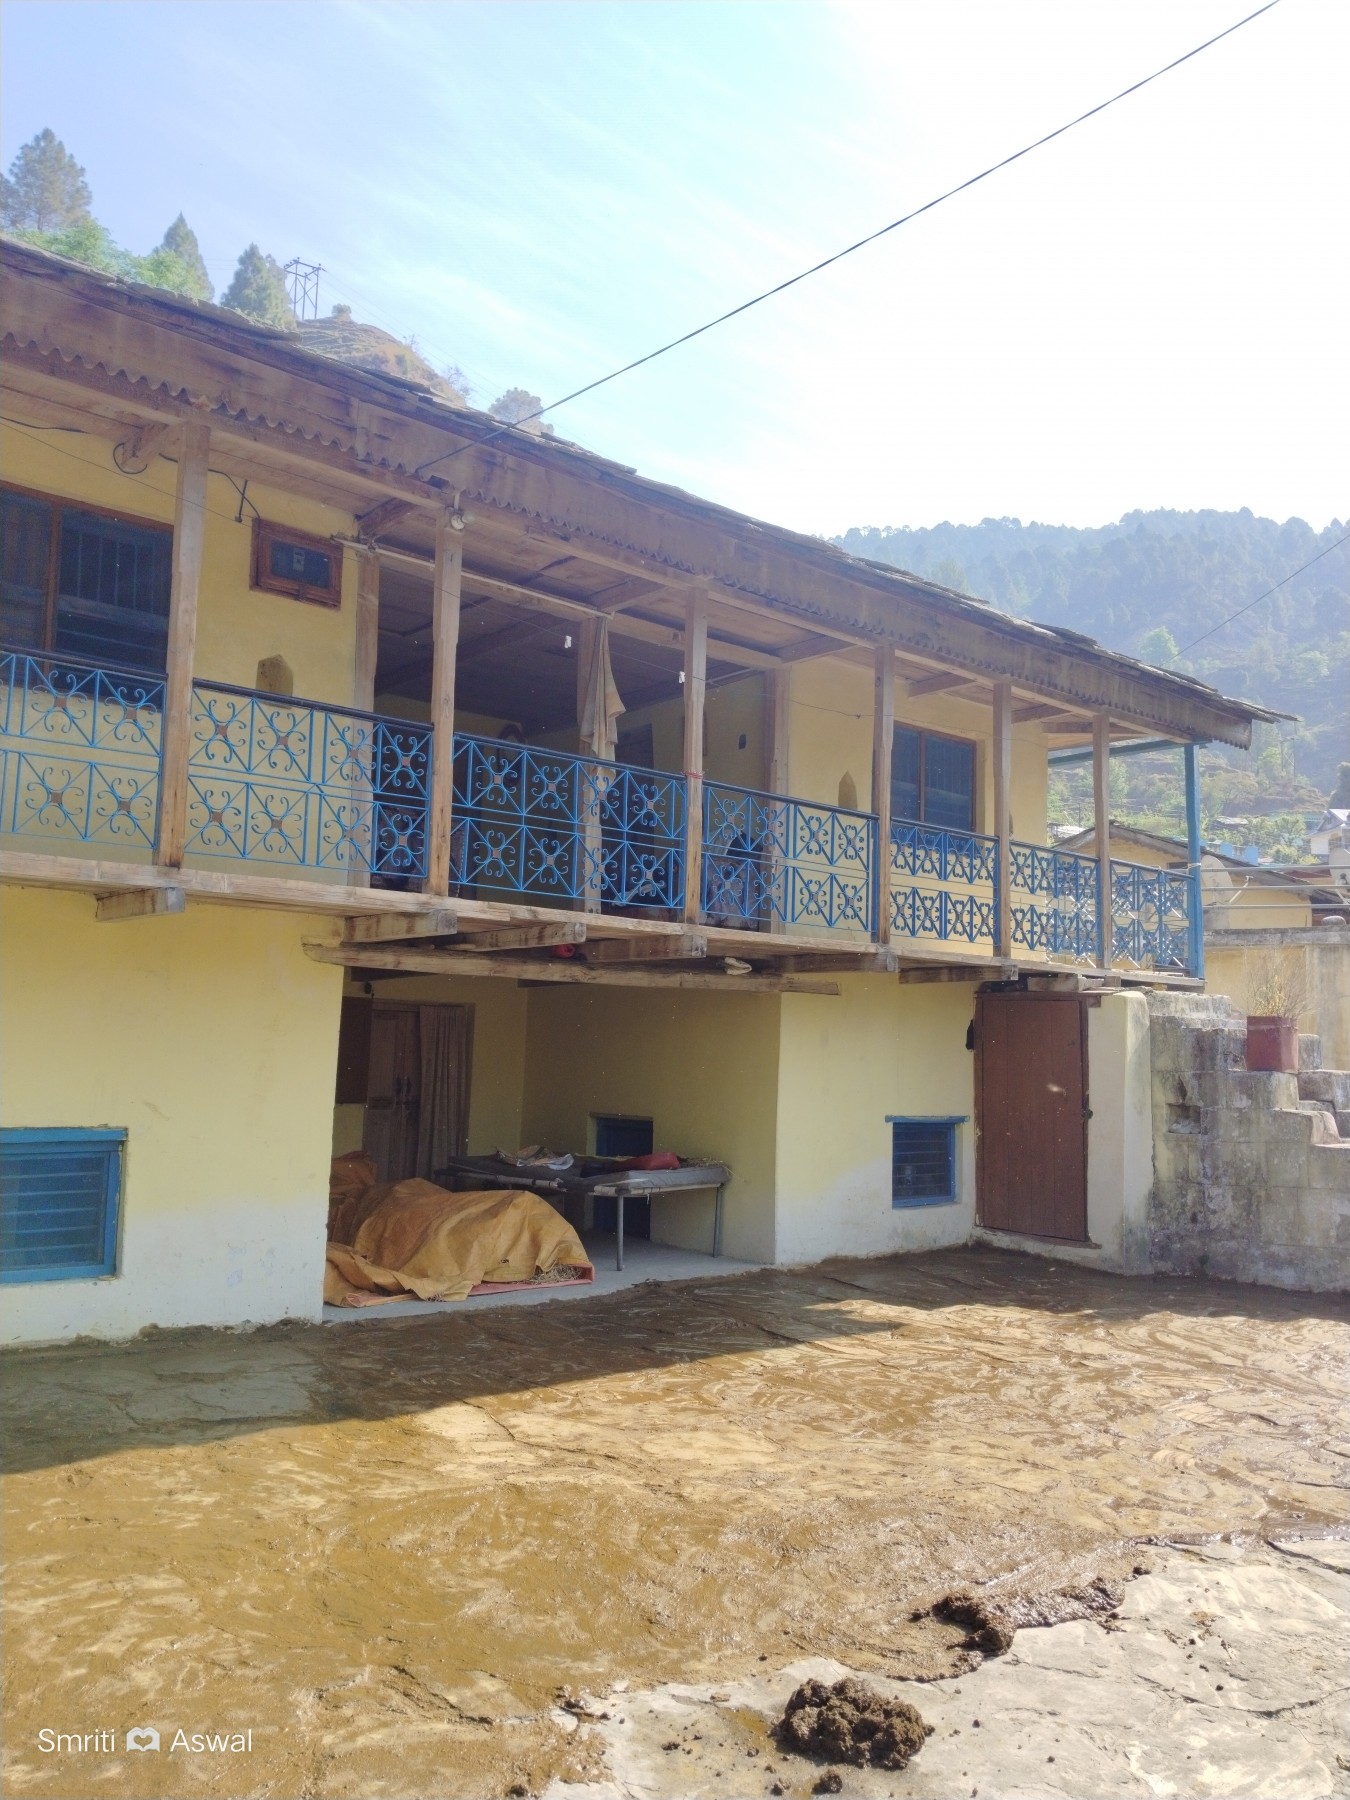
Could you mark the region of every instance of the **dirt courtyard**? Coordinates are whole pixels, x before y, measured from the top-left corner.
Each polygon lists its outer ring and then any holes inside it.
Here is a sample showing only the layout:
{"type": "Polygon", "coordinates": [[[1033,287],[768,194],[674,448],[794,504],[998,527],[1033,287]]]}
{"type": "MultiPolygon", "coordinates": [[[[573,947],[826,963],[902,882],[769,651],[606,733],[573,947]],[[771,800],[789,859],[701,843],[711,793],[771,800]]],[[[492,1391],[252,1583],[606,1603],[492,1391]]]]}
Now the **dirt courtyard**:
{"type": "MultiPolygon", "coordinates": [[[[957,1586],[1032,1595],[1140,1565],[1145,1540],[1324,1538],[1347,1526],[1347,1318],[1339,1301],[1217,1284],[1121,1280],[981,1249],[638,1288],[592,1301],[270,1329],[252,1333],[151,1333],[125,1347],[74,1346],[5,1358],[6,1794],[64,1796],[491,1797],[513,1793],[611,1792],[584,1697],[699,1683],[730,1689],[811,1658],[886,1677],[952,1678],[968,1664],[961,1626],[911,1616],[957,1586]],[[44,1751],[42,1731],[114,1735],[114,1746],[44,1751]],[[245,1747],[169,1748],[177,1734],[252,1734],[245,1747]],[[126,1753],[124,1732],[145,1725],[161,1732],[162,1754],[126,1753]]],[[[710,1772],[708,1792],[772,1792],[754,1745],[737,1776],[710,1772]]],[[[805,1796],[819,1770],[779,1768],[778,1787],[805,1796]]]]}

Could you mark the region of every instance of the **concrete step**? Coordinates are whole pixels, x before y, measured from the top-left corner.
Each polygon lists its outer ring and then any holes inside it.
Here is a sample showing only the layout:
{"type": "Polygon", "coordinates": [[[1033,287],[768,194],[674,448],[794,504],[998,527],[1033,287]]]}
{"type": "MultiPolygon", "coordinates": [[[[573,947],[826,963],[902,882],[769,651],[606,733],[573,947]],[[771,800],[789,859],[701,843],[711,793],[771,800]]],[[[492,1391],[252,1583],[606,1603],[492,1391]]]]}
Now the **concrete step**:
{"type": "Polygon", "coordinates": [[[1332,1115],[1341,1138],[1350,1141],[1350,1071],[1315,1069],[1304,1069],[1299,1072],[1298,1084],[1301,1107],[1312,1106],[1332,1115]]]}

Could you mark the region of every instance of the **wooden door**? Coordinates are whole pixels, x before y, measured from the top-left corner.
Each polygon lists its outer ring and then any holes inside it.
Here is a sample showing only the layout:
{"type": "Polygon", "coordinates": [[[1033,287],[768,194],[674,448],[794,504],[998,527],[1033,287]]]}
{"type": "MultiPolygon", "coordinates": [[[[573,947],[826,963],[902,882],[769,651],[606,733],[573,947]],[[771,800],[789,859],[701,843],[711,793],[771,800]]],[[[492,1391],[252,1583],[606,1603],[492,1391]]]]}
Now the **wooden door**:
{"type": "Polygon", "coordinates": [[[976,1024],[977,1219],[986,1228],[1032,1236],[1079,1242],[1087,1242],[1086,1171],[1088,1101],[1084,1010],[1078,996],[992,993],[978,996],[976,1024]]]}
{"type": "Polygon", "coordinates": [[[415,1008],[374,1004],[371,1009],[368,1078],[362,1147],[375,1161],[381,1182],[407,1179],[416,1174],[420,1070],[418,1013],[415,1008]]]}

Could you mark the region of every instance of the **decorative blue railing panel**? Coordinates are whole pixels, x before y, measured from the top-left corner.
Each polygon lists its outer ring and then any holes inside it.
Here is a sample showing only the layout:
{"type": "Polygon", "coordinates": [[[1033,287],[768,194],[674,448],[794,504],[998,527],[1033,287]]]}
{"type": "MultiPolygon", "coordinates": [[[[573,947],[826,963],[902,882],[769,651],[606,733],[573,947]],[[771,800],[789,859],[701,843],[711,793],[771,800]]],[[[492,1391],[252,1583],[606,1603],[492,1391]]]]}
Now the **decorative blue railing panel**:
{"type": "Polygon", "coordinates": [[[61,843],[73,840],[145,849],[154,848],[157,822],[164,680],[154,675],[114,671],[73,657],[0,652],[0,829],[61,843]]]}
{"type": "Polygon", "coordinates": [[[994,942],[998,901],[998,839],[964,831],[941,829],[906,820],[891,821],[891,906],[893,931],[910,937],[966,943],[994,942]]]}
{"type": "Polygon", "coordinates": [[[540,901],[592,902],[615,908],[678,910],[684,906],[685,784],[681,776],[569,753],[457,733],[455,739],[451,860],[453,884],[493,893],[499,891],[540,901]]]}
{"type": "Polygon", "coordinates": [[[342,708],[204,682],[193,683],[186,849],[188,854],[338,870],[362,869],[376,875],[421,878],[426,872],[431,731],[428,726],[342,708]]]}
{"type": "Polygon", "coordinates": [[[1080,853],[1030,845],[1014,840],[1011,846],[1010,893],[1013,949],[1045,953],[1050,960],[1096,962],[1099,942],[1098,869],[1096,859],[1080,853]]]}
{"type": "Polygon", "coordinates": [[[702,912],[706,922],[731,926],[812,926],[847,929],[870,935],[873,929],[876,822],[874,816],[716,783],[704,784],[702,912]]]}
{"type": "Polygon", "coordinates": [[[1195,967],[1188,906],[1190,883],[1188,874],[1113,860],[1111,864],[1111,937],[1113,962],[1123,961],[1136,968],[1190,973],[1195,967]]]}

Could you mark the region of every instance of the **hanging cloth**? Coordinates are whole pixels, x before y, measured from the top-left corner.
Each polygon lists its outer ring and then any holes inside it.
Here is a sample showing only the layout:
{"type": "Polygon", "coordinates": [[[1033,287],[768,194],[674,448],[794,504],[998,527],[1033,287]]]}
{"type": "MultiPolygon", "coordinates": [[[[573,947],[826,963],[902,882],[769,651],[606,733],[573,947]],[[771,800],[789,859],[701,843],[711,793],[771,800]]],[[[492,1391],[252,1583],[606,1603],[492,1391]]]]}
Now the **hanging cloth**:
{"type": "Polygon", "coordinates": [[[612,761],[615,755],[618,719],[625,710],[614,679],[609,646],[609,617],[602,617],[589,627],[590,640],[583,705],[579,722],[582,750],[612,761]]]}
{"type": "Polygon", "coordinates": [[[419,1177],[432,1178],[447,1166],[450,1158],[463,1154],[466,1134],[469,1063],[468,1008],[449,1005],[431,1005],[418,1007],[420,1074],[416,1170],[419,1177]]]}

